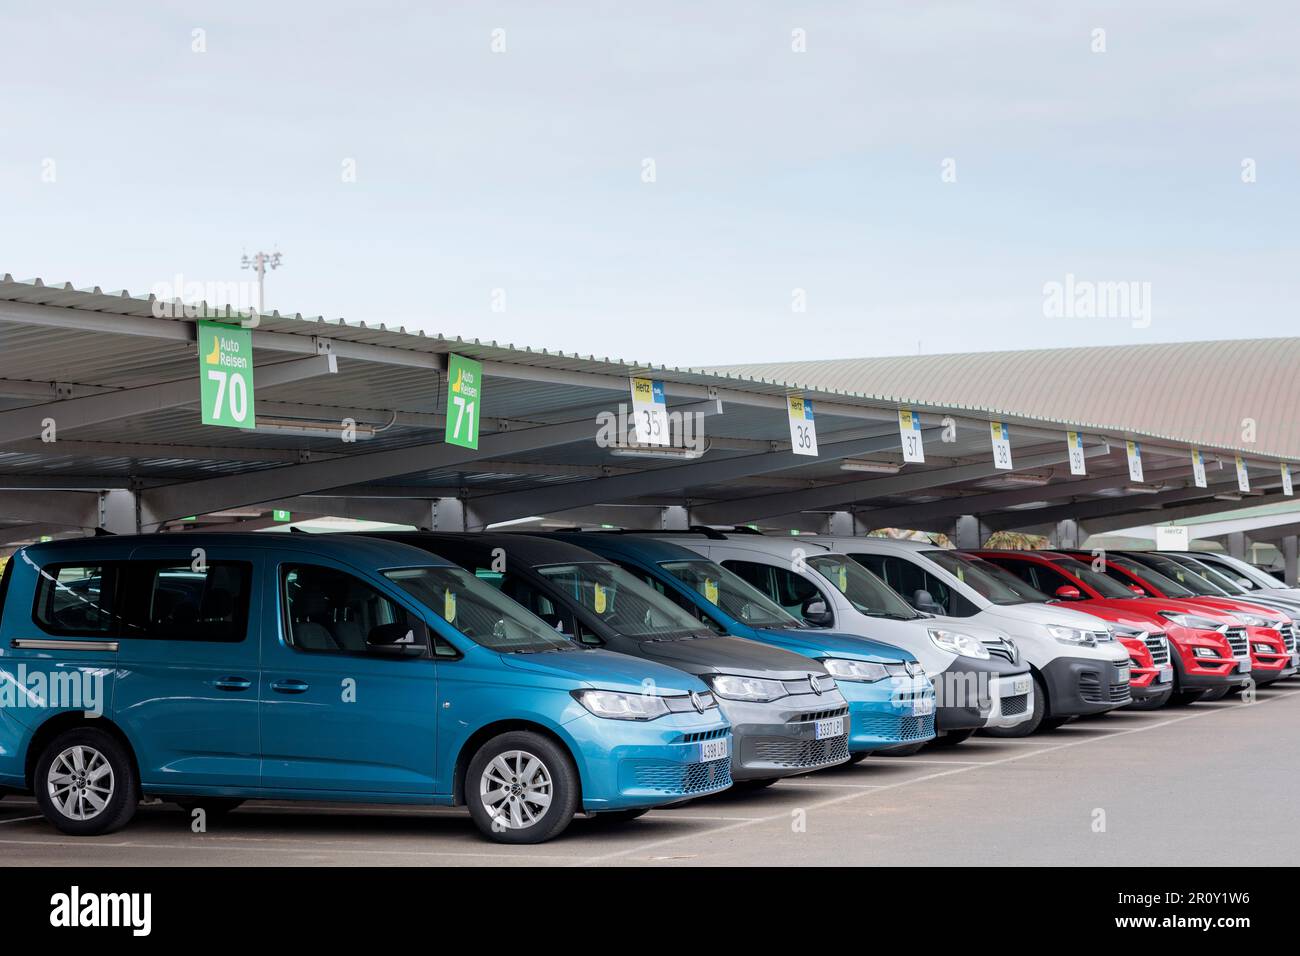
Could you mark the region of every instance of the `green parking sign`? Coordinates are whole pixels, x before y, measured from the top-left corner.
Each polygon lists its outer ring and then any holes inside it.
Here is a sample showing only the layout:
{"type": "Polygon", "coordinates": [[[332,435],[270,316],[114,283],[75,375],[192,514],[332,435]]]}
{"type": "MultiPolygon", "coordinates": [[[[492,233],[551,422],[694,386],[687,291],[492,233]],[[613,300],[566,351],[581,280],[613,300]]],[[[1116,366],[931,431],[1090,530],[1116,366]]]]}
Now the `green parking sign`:
{"type": "Polygon", "coordinates": [[[478,442],[481,399],[482,366],[479,362],[449,353],[448,370],[448,388],[446,408],[445,443],[477,450],[478,442]]]}
{"type": "Polygon", "coordinates": [[[253,359],[251,330],[217,322],[199,321],[198,328],[202,423],[209,425],[251,429],[255,427],[253,359]]]}

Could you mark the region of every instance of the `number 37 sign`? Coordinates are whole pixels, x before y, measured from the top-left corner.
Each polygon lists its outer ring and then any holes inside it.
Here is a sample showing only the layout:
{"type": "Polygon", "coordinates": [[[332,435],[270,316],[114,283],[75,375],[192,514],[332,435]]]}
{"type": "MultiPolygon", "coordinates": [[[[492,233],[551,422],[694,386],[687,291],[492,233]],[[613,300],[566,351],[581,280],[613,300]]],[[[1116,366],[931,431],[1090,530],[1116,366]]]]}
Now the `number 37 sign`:
{"type": "Polygon", "coordinates": [[[249,429],[255,429],[254,380],[251,330],[216,322],[197,322],[201,387],[202,424],[249,429]]]}

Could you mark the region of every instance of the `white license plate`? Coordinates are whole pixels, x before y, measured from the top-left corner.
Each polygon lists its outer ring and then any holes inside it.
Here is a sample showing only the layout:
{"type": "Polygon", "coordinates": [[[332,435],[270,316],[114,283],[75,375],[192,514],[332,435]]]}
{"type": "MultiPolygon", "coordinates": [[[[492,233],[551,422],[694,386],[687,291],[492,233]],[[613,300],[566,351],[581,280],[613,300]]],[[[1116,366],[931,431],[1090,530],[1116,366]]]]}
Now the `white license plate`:
{"type": "Polygon", "coordinates": [[[1249,673],[1252,669],[1252,663],[1249,659],[1238,660],[1238,664],[1237,671],[1243,673],[1249,673]]]}
{"type": "Polygon", "coordinates": [[[935,701],[933,697],[913,698],[912,716],[926,716],[934,713],[935,701]]]}
{"type": "Polygon", "coordinates": [[[1032,680],[1028,677],[1021,677],[1014,680],[1013,689],[1013,695],[1020,695],[1029,693],[1032,680]]]}
{"type": "Polygon", "coordinates": [[[1159,671],[1156,678],[1156,683],[1163,684],[1171,683],[1173,679],[1173,670],[1171,666],[1164,666],[1159,671]]]}
{"type": "Polygon", "coordinates": [[[729,754],[729,738],[724,737],[700,742],[700,761],[708,761],[726,758],[729,754]]]}
{"type": "Polygon", "coordinates": [[[815,737],[819,740],[841,736],[845,733],[843,717],[836,717],[817,721],[815,728],[815,737]]]}
{"type": "Polygon", "coordinates": [[[1129,666],[1124,666],[1117,668],[1117,681],[1121,683],[1127,682],[1130,680],[1131,672],[1129,666]]]}

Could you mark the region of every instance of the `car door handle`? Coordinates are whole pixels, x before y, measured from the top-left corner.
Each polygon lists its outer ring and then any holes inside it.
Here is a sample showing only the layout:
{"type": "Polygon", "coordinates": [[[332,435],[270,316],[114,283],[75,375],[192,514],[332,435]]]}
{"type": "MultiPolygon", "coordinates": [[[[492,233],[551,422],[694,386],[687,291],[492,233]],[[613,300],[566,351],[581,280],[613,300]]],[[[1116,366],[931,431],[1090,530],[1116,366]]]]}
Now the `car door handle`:
{"type": "Polygon", "coordinates": [[[220,690],[227,691],[241,691],[249,689],[252,685],[251,680],[239,677],[225,677],[212,680],[211,685],[220,690]]]}
{"type": "Polygon", "coordinates": [[[295,679],[283,679],[271,683],[271,688],[278,693],[294,694],[302,693],[309,689],[309,685],[303,681],[295,679]]]}

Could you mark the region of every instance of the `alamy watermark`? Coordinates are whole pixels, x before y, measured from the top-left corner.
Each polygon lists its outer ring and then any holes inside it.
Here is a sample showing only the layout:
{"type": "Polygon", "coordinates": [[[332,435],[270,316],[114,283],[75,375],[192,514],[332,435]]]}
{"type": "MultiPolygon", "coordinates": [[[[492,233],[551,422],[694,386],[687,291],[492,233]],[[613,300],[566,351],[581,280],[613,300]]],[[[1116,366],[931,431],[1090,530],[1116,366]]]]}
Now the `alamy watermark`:
{"type": "Polygon", "coordinates": [[[1063,281],[1049,281],[1043,285],[1043,315],[1048,318],[1083,319],[1128,319],[1133,328],[1144,329],[1150,327],[1152,316],[1151,282],[1133,281],[1098,281],[1079,279],[1072,273],[1067,273],[1063,281]]]}

